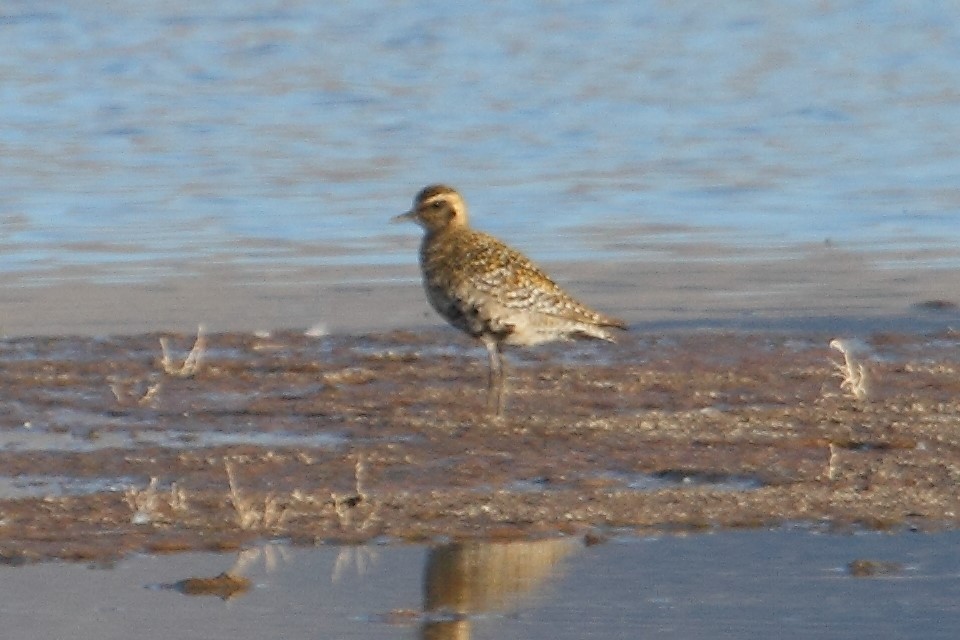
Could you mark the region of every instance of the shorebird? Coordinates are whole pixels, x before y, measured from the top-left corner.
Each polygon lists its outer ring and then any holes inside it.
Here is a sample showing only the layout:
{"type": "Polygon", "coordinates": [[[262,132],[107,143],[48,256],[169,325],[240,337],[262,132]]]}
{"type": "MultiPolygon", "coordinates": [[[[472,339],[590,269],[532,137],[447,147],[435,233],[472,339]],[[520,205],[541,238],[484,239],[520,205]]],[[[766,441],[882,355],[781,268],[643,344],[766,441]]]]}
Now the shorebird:
{"type": "Polygon", "coordinates": [[[392,221],[415,221],[425,230],[419,254],[424,289],[429,302],[436,312],[453,326],[482,342],[489,356],[488,403],[497,414],[502,413],[504,377],[502,354],[504,345],[530,345],[581,337],[615,341],[607,328],[627,329],[622,320],[595,311],[571,297],[525,256],[492,236],[469,227],[466,202],[454,188],[440,184],[424,187],[415,197],[412,209],[395,217],[392,221]]]}

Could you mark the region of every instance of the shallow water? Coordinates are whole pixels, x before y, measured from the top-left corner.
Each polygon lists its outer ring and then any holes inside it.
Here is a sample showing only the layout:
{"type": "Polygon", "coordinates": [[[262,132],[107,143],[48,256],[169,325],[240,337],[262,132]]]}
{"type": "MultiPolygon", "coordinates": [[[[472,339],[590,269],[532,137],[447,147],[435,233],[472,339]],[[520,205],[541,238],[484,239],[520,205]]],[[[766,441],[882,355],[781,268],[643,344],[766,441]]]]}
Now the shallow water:
{"type": "Polygon", "coordinates": [[[343,444],[345,440],[337,434],[326,432],[307,434],[244,432],[237,433],[180,431],[174,430],[120,430],[90,432],[85,435],[62,431],[24,429],[0,432],[0,450],[22,452],[40,451],[57,452],[86,452],[110,449],[133,449],[153,446],[183,448],[199,448],[236,445],[247,445],[271,447],[311,447],[330,448],[343,444]]]}
{"type": "MultiPolygon", "coordinates": [[[[36,273],[39,280],[68,277],[61,269],[89,268],[81,277],[113,281],[148,279],[210,263],[255,263],[261,268],[313,265],[411,263],[415,230],[389,227],[386,218],[406,208],[415,189],[430,181],[447,180],[465,190],[479,226],[509,238],[539,259],[685,259],[676,247],[695,242],[719,242],[779,253],[798,243],[830,242],[859,249],[953,248],[960,239],[956,122],[960,121],[960,16],[937,3],[639,3],[614,1],[557,7],[540,3],[458,6],[434,3],[206,2],[72,3],[12,0],[0,9],[0,53],[4,78],[0,108],[0,270],[36,273]]],[[[913,266],[957,260],[923,251],[906,259],[913,266]]]]}
{"type": "Polygon", "coordinates": [[[8,634],[23,640],[57,637],[109,639],[135,636],[147,640],[172,637],[245,638],[584,638],[662,637],[667,638],[864,638],[953,638],[959,620],[960,564],[952,550],[960,540],[957,533],[830,535],[783,529],[638,539],[626,538],[587,547],[572,538],[539,542],[446,544],[435,547],[385,546],[294,548],[271,544],[237,554],[197,554],[133,557],[106,569],[56,564],[1,569],[0,610],[8,634]],[[252,579],[253,588],[224,602],[213,596],[187,596],[169,587],[186,578],[214,576],[226,571],[252,579]],[[854,577],[848,565],[858,559],[888,564],[888,571],[874,577],[854,577]]]}

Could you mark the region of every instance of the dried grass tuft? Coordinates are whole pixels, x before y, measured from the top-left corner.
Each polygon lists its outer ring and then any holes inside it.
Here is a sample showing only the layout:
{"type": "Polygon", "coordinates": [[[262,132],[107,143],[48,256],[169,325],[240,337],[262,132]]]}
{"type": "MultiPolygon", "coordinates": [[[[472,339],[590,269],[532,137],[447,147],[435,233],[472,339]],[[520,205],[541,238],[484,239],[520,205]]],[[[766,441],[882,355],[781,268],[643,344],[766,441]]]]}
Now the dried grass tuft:
{"type": "Polygon", "coordinates": [[[834,374],[841,378],[840,389],[849,391],[857,400],[865,400],[869,398],[871,390],[871,376],[869,366],[870,351],[862,342],[852,339],[835,339],[830,342],[831,348],[840,352],[844,358],[842,363],[833,362],[838,371],[834,374]]]}
{"type": "Polygon", "coordinates": [[[268,494],[264,499],[262,505],[255,500],[244,497],[241,493],[233,471],[230,459],[225,459],[224,463],[230,488],[230,501],[235,511],[238,526],[244,530],[269,530],[282,526],[286,519],[288,510],[285,504],[273,494],[268,494]]]}
{"type": "Polygon", "coordinates": [[[197,339],[182,365],[176,365],[171,357],[167,337],[160,337],[160,342],[162,354],[161,367],[166,374],[174,377],[187,378],[195,376],[200,369],[206,350],[207,343],[203,325],[198,325],[197,339]]]}
{"type": "Polygon", "coordinates": [[[135,487],[128,487],[124,493],[124,499],[132,511],[131,522],[135,524],[149,524],[165,521],[164,511],[183,512],[189,510],[186,493],[175,482],[171,484],[169,492],[165,495],[160,491],[158,478],[152,476],[148,486],[142,489],[135,487]]]}

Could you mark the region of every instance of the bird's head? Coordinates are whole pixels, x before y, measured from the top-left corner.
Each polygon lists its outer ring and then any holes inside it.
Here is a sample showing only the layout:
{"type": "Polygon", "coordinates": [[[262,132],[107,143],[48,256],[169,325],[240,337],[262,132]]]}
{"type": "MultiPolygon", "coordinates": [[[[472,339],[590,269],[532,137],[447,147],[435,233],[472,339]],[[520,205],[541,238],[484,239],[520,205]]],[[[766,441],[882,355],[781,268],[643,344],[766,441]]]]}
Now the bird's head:
{"type": "Polygon", "coordinates": [[[404,221],[414,221],[424,228],[428,233],[436,233],[451,227],[467,225],[467,209],[464,201],[460,194],[453,188],[445,185],[436,184],[425,187],[415,197],[412,209],[407,212],[393,218],[393,222],[404,221]]]}

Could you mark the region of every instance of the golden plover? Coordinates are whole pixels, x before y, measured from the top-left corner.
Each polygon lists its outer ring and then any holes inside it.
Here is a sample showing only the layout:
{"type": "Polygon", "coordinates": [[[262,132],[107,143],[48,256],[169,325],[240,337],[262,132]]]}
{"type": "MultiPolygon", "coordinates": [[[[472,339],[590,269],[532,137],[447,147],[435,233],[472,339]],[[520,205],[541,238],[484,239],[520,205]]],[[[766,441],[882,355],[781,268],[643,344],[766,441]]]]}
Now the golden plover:
{"type": "Polygon", "coordinates": [[[594,311],[567,294],[525,256],[490,235],[470,228],[466,204],[458,191],[446,185],[429,185],[416,194],[412,210],[395,217],[394,221],[414,220],[426,231],[420,249],[420,262],[424,288],[431,306],[453,326],[478,339],[485,345],[489,355],[489,402],[498,412],[502,410],[503,370],[501,354],[504,345],[531,345],[576,337],[583,337],[614,341],[605,327],[627,329],[623,321],[594,311]]]}

